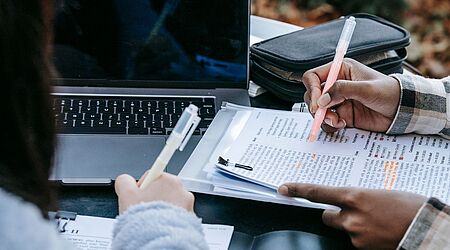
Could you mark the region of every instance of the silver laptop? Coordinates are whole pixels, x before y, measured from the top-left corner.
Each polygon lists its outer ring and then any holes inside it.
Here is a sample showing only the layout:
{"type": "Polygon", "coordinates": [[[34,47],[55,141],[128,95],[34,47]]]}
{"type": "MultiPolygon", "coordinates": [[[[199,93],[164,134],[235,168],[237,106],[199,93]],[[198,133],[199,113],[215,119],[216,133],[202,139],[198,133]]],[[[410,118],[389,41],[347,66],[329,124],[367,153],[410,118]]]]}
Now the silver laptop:
{"type": "Polygon", "coordinates": [[[199,107],[202,121],[184,151],[175,153],[166,171],[175,174],[179,172],[224,101],[245,105],[250,105],[247,91],[249,72],[248,54],[249,42],[249,0],[233,0],[224,1],[212,0],[103,0],[93,1],[71,0],[56,0],[54,61],[60,77],[55,80],[53,108],[58,131],[58,145],[55,160],[55,168],[50,179],[69,185],[110,184],[119,174],[128,173],[138,179],[151,165],[163,147],[167,138],[184,108],[193,103],[199,107]]]}

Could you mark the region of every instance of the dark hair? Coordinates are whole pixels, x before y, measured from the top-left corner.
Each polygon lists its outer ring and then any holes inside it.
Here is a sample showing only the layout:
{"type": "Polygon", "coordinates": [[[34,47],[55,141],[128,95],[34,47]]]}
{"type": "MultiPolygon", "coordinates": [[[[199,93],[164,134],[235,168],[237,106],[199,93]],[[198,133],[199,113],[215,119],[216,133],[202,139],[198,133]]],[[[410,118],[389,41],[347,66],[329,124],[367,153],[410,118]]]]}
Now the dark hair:
{"type": "Polygon", "coordinates": [[[51,72],[51,17],[53,5],[50,0],[0,0],[0,9],[0,112],[2,123],[2,128],[0,132],[0,187],[9,192],[13,193],[34,204],[41,210],[45,217],[47,210],[55,208],[51,185],[48,180],[51,169],[55,140],[55,131],[49,95],[51,72]]]}

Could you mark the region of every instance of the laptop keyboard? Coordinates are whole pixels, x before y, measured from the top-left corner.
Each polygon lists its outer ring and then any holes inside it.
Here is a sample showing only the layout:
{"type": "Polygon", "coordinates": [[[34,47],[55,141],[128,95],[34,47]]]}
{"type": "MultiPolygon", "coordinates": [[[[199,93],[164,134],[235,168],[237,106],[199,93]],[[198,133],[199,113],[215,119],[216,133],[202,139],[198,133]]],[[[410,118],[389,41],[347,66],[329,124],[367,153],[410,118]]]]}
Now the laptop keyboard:
{"type": "Polygon", "coordinates": [[[59,133],[66,134],[123,134],[146,135],[169,135],[185,108],[190,104],[196,105],[199,109],[199,114],[202,119],[194,134],[201,135],[205,132],[215,115],[215,109],[214,98],[189,98],[155,97],[119,97],[87,96],[62,96],[54,95],[53,108],[57,128],[59,133]]]}

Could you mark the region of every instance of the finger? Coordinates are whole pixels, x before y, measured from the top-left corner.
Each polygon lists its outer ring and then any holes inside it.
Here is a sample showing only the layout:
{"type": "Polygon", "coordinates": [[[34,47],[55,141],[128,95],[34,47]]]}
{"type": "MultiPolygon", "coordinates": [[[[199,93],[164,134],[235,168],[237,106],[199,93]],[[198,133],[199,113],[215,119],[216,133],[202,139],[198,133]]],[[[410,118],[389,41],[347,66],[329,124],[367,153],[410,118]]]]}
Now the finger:
{"type": "Polygon", "coordinates": [[[131,192],[135,192],[138,187],[134,178],[129,175],[124,174],[119,176],[118,176],[115,181],[115,190],[118,196],[123,196],[121,195],[127,194],[131,192]]]}
{"type": "Polygon", "coordinates": [[[360,81],[355,81],[339,80],[327,91],[327,93],[320,97],[320,100],[316,101],[321,104],[323,108],[328,108],[342,104],[345,100],[355,100],[365,104],[369,98],[369,94],[373,95],[373,91],[370,90],[371,85],[366,82],[360,81]]]}
{"type": "Polygon", "coordinates": [[[141,177],[137,183],[137,185],[139,188],[148,174],[148,170],[146,171],[145,172],[141,177]]]}
{"type": "Polygon", "coordinates": [[[304,95],[304,99],[303,97],[304,102],[308,105],[309,111],[311,113],[312,113],[311,110],[311,101],[310,92],[308,91],[306,91],[304,95]]]}
{"type": "Polygon", "coordinates": [[[322,130],[327,133],[334,133],[340,129],[338,129],[333,127],[328,125],[328,124],[323,123],[321,126],[322,130]]]}
{"type": "Polygon", "coordinates": [[[346,188],[338,187],[332,187],[320,185],[313,184],[293,183],[283,184],[278,190],[280,194],[292,197],[299,197],[304,198],[313,202],[325,203],[340,206],[344,205],[344,198],[348,191],[346,188]]]}
{"type": "Polygon", "coordinates": [[[354,127],[354,117],[353,102],[352,100],[348,100],[344,102],[341,105],[336,108],[336,113],[338,117],[337,125],[336,123],[336,128],[341,129],[347,127],[354,127]]]}
{"type": "MultiPolygon", "coordinates": [[[[311,105],[312,105],[311,109],[315,113],[318,107],[318,99],[322,96],[323,92],[324,82],[326,82],[332,63],[332,62],[326,64],[310,70],[304,73],[302,80],[307,90],[311,92],[311,105]]],[[[340,69],[339,74],[337,79],[341,79],[352,80],[352,77],[350,73],[351,65],[355,64],[355,60],[345,59],[340,69]]]]}
{"type": "Polygon", "coordinates": [[[302,81],[305,83],[305,80],[314,80],[314,82],[310,81],[307,81],[309,85],[310,84],[316,85],[317,83],[319,86],[324,82],[325,82],[328,76],[332,63],[333,62],[329,62],[329,63],[323,65],[307,71],[304,73],[302,81]],[[313,77],[311,78],[308,77],[313,77]]]}
{"type": "Polygon", "coordinates": [[[321,108],[327,108],[327,106],[331,101],[331,97],[329,93],[327,93],[319,97],[319,99],[317,101],[318,106],[321,108]]]}
{"type": "Polygon", "coordinates": [[[322,220],[325,225],[341,230],[344,230],[342,224],[342,220],[341,211],[331,210],[325,210],[322,215],[322,220]]]}
{"type": "Polygon", "coordinates": [[[334,112],[328,109],[326,113],[324,121],[321,126],[322,130],[326,132],[327,133],[334,133],[339,130],[339,129],[335,127],[339,120],[339,116],[334,112]]]}
{"type": "Polygon", "coordinates": [[[162,173],[158,178],[153,181],[154,184],[163,190],[170,188],[178,188],[182,187],[182,184],[179,178],[179,177],[176,176],[168,173],[162,173]]]}
{"type": "Polygon", "coordinates": [[[324,120],[324,123],[334,128],[338,128],[335,126],[338,124],[339,120],[339,115],[335,112],[330,111],[332,110],[327,110],[324,120]]]}
{"type": "Polygon", "coordinates": [[[317,102],[317,101],[322,94],[322,83],[325,81],[326,77],[322,79],[321,77],[324,73],[323,66],[321,67],[307,71],[303,76],[302,80],[309,94],[310,103],[310,111],[311,113],[315,113],[318,107],[317,102]]]}

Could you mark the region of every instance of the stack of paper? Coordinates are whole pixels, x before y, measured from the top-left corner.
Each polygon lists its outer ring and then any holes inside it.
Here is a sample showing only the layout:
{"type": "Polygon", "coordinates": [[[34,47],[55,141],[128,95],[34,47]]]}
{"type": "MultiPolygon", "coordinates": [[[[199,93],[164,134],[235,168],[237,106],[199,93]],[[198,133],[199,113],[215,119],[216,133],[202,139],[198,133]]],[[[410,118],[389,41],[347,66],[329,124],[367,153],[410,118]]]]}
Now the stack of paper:
{"type": "Polygon", "coordinates": [[[314,183],[335,186],[351,186],[378,189],[410,191],[427,196],[434,196],[446,202],[450,202],[450,141],[437,136],[410,135],[393,136],[354,129],[345,129],[333,135],[321,132],[316,143],[307,142],[312,122],[310,114],[258,109],[242,110],[237,112],[227,131],[228,136],[219,143],[209,162],[204,168],[218,193],[239,194],[250,193],[259,196],[268,196],[284,199],[277,195],[275,190],[283,183],[292,182],[314,183]],[[252,167],[252,171],[236,167],[217,164],[218,155],[233,162],[252,167]]]}

